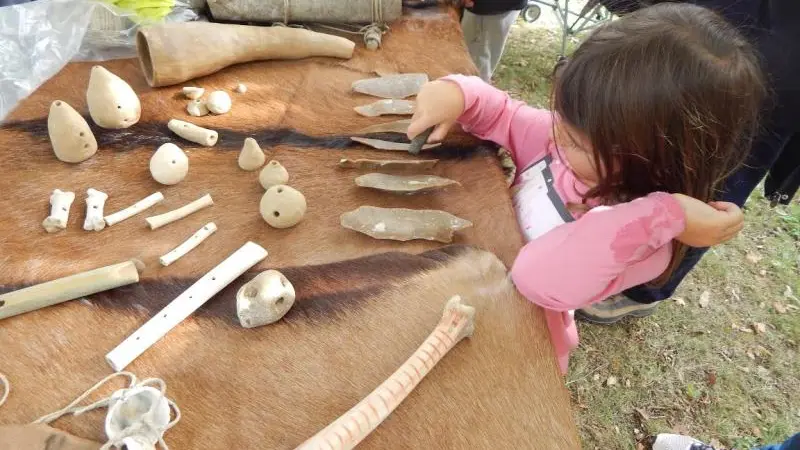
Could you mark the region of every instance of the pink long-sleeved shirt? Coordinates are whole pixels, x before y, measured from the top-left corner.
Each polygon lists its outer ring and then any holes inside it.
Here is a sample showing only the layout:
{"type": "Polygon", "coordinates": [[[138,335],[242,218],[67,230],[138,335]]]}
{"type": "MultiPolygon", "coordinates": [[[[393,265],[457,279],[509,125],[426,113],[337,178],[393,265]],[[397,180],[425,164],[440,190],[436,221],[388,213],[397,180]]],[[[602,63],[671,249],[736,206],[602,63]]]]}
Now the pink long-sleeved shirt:
{"type": "Polygon", "coordinates": [[[553,115],[550,111],[532,108],[485,83],[480,78],[453,75],[444,78],[459,85],[465,97],[465,111],[458,120],[464,130],[484,139],[493,141],[510,151],[517,166],[517,181],[514,187],[514,204],[523,233],[528,241],[517,257],[511,271],[512,278],[518,290],[528,299],[544,308],[552,340],[562,371],[566,372],[569,352],[578,345],[577,329],[571,312],[602,300],[629,288],[653,280],[665,270],[671,257],[671,241],[685,229],[685,214],[679,203],[670,194],[657,192],[630,202],[609,206],[596,206],[583,215],[568,212],[564,205],[571,203],[581,204],[588,187],[577,179],[553,139],[553,115]]]}

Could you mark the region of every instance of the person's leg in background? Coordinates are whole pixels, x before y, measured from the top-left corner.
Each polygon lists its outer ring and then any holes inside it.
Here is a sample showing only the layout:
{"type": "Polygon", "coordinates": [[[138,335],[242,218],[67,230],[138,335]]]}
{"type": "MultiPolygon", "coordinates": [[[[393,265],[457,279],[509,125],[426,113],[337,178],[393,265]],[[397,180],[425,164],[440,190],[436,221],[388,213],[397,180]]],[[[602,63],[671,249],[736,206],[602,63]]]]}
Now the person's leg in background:
{"type": "Polygon", "coordinates": [[[510,29],[521,11],[515,10],[499,14],[487,15],[478,15],[464,9],[461,23],[464,36],[469,52],[479,71],[480,76],[485,82],[490,82],[492,75],[498,64],[503,53],[510,29]]]}
{"type": "MultiPolygon", "coordinates": [[[[693,438],[687,436],[671,434],[660,434],[653,438],[651,445],[653,450],[718,450],[711,446],[700,442],[693,438]]],[[[800,450],[800,433],[792,436],[782,443],[753,448],[752,450],[800,450]]]]}

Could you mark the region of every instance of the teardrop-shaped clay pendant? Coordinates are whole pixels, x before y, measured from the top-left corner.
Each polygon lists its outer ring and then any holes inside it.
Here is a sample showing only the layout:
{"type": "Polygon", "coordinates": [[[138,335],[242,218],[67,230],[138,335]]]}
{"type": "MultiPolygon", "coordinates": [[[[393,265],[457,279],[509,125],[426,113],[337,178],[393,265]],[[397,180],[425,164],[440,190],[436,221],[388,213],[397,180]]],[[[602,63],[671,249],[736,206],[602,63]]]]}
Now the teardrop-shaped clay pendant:
{"type": "Polygon", "coordinates": [[[96,153],[98,148],[96,140],[87,122],[77,111],[64,101],[56,100],[51,105],[48,117],[48,132],[55,155],[59,160],[70,163],[77,163],[87,160],[96,153]]]}
{"type": "Polygon", "coordinates": [[[92,68],[87,93],[87,102],[90,114],[94,122],[100,127],[112,129],[121,129],[130,127],[139,121],[141,113],[141,106],[139,98],[128,83],[102,66],[97,65],[92,68]]]}
{"type": "Polygon", "coordinates": [[[241,169],[248,171],[253,171],[259,169],[265,163],[266,157],[255,139],[251,138],[246,138],[238,159],[238,164],[241,169]]]}

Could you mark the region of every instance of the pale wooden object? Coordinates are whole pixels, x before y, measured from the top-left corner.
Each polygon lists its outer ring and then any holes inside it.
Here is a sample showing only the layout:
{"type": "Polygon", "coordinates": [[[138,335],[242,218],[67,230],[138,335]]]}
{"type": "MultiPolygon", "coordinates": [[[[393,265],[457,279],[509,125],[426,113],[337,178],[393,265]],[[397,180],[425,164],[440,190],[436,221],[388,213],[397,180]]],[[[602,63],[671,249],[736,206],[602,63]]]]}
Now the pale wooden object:
{"type": "MultiPolygon", "coordinates": [[[[351,140],[380,150],[401,151],[409,152],[411,143],[399,143],[377,139],[356,137],[351,137],[351,140]]],[[[427,144],[423,145],[422,150],[425,150],[437,147],[441,145],[441,143],[437,143],[433,144],[427,144]]]]}
{"type": "Polygon", "coordinates": [[[349,450],[355,447],[384,421],[448,352],[463,339],[472,335],[474,331],[475,308],[462,304],[460,296],[454,296],[446,304],[443,315],[439,323],[428,337],[409,359],[405,361],[397,371],[359,403],[314,436],[299,446],[295,450],[349,450]]]}
{"type": "Polygon", "coordinates": [[[164,197],[161,192],[156,192],[134,204],[129,207],[105,217],[105,221],[108,226],[112,226],[133,216],[140,213],[149,208],[163,201],[164,197]]]}
{"type": "Polygon", "coordinates": [[[149,217],[145,219],[150,228],[154,230],[183,218],[200,210],[213,205],[214,203],[209,193],[200,198],[179,208],[160,215],[149,217]]]}
{"type": "Polygon", "coordinates": [[[171,119],[168,123],[168,128],[177,135],[189,141],[197,143],[201,145],[209,147],[213,146],[217,143],[218,135],[216,131],[211,130],[200,127],[191,123],[175,119],[171,119]]]}
{"type": "Polygon", "coordinates": [[[381,19],[388,22],[396,20],[402,13],[402,0],[382,0],[375,3],[382,8],[377,11],[378,18],[373,11],[373,0],[288,0],[289,9],[287,12],[285,0],[209,0],[208,5],[213,17],[218,20],[269,22],[282,22],[288,18],[289,22],[366,23],[381,19]]]}
{"type": "Polygon", "coordinates": [[[233,64],[262,60],[288,59],[292,60],[316,56],[324,56],[348,59],[352,57],[355,45],[351,40],[340,37],[290,27],[265,27],[199,22],[167,23],[140,28],[136,34],[137,50],[143,74],[152,87],[167,86],[214,73],[233,64]]]}
{"type": "Polygon", "coordinates": [[[116,347],[106,355],[106,360],[115,371],[121,371],[146,350],[167,334],[171,330],[229,284],[267,256],[267,251],[255,243],[248,242],[206,274],[116,347]]]}
{"type": "Polygon", "coordinates": [[[107,290],[139,282],[139,272],[137,264],[142,265],[137,261],[127,261],[121,263],[100,268],[50,281],[8,293],[0,296],[0,319],[32,311],[107,290]]]}
{"type": "Polygon", "coordinates": [[[192,250],[198,246],[210,236],[217,231],[217,227],[214,222],[210,222],[177,247],[159,258],[159,262],[164,266],[168,266],[187,254],[192,250]]]}
{"type": "Polygon", "coordinates": [[[430,170],[438,163],[438,159],[422,160],[388,160],[366,159],[357,159],[353,160],[344,158],[339,161],[338,166],[341,168],[351,169],[372,170],[402,171],[407,170],[430,170]]]}
{"type": "Polygon", "coordinates": [[[97,152],[98,147],[95,137],[85,119],[73,108],[63,100],[56,100],[51,104],[48,116],[48,134],[56,157],[63,162],[72,163],[77,163],[87,160],[97,152]]]}

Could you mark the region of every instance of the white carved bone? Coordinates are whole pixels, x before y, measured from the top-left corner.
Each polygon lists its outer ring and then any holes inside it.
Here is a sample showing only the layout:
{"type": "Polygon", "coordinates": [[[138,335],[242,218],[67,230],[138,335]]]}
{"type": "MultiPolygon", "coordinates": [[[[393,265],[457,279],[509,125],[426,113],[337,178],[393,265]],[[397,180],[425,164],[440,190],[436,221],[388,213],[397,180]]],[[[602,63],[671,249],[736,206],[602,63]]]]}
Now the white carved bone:
{"type": "Polygon", "coordinates": [[[240,288],[236,296],[237,315],[242,326],[246,328],[252,328],[272,323],[281,319],[291,308],[295,300],[295,291],[293,286],[283,274],[275,270],[268,270],[261,273],[240,288]]]}
{"type": "Polygon", "coordinates": [[[5,294],[0,295],[0,319],[28,312],[74,299],[138,282],[140,272],[144,267],[141,262],[132,260],[72,275],[25,288],[5,294]]]}
{"type": "Polygon", "coordinates": [[[214,114],[224,114],[230,111],[232,104],[231,98],[227,92],[221,91],[213,91],[208,97],[206,104],[210,112],[214,114]]]}
{"type": "Polygon", "coordinates": [[[381,385],[355,406],[314,436],[299,446],[295,450],[348,450],[353,448],[388,417],[391,413],[447,353],[464,337],[471,336],[474,329],[474,308],[463,304],[459,296],[454,296],[447,303],[442,319],[432,333],[409,359],[381,385]]]}
{"type": "Polygon", "coordinates": [[[197,143],[201,145],[210,147],[216,144],[218,137],[218,133],[215,131],[206,129],[187,122],[175,119],[171,119],[168,123],[168,128],[179,136],[189,141],[197,143]]]}
{"type": "Polygon", "coordinates": [[[238,158],[238,164],[241,169],[248,171],[253,171],[258,169],[264,165],[266,157],[255,139],[247,137],[245,140],[241,151],[238,158]]]}
{"type": "Polygon", "coordinates": [[[48,116],[48,134],[56,157],[63,162],[72,163],[77,163],[87,160],[97,152],[98,146],[95,138],[87,122],[77,111],[64,101],[56,100],[51,104],[48,116]]]}
{"type": "Polygon", "coordinates": [[[217,227],[214,222],[210,222],[177,247],[166,254],[159,258],[161,264],[166,267],[173,263],[185,255],[198,246],[212,234],[217,231],[217,227]]]}
{"type": "Polygon", "coordinates": [[[103,217],[104,213],[104,205],[108,197],[106,193],[91,188],[87,190],[86,205],[86,217],[84,222],[83,229],[87,231],[99,231],[105,228],[106,224],[103,217]]]}
{"type": "Polygon", "coordinates": [[[247,88],[245,84],[240,83],[236,86],[235,90],[238,94],[239,93],[243,94],[247,92],[247,88]]]}
{"type": "Polygon", "coordinates": [[[193,100],[199,99],[204,93],[204,88],[196,87],[183,87],[182,90],[183,95],[187,98],[193,100]]]}
{"type": "Polygon", "coordinates": [[[68,221],[69,211],[76,195],[72,192],[64,192],[56,188],[51,195],[49,200],[51,207],[51,214],[43,221],[42,225],[48,233],[53,233],[65,229],[68,221]]]}
{"type": "Polygon", "coordinates": [[[194,201],[179,208],[160,215],[149,217],[145,219],[152,230],[154,230],[183,218],[191,214],[214,204],[213,200],[209,194],[207,194],[202,197],[194,201]]]}
{"type": "Polygon", "coordinates": [[[142,212],[147,209],[163,201],[164,197],[161,192],[156,192],[134,204],[129,207],[105,217],[104,219],[107,225],[111,226],[142,212]]]}
{"type": "Polygon", "coordinates": [[[106,355],[106,360],[115,371],[121,371],[136,358],[211,298],[246,271],[267,257],[267,251],[255,243],[248,242],[192,285],[120,344],[106,355]]]}
{"type": "Polygon", "coordinates": [[[187,113],[192,116],[196,117],[200,117],[208,115],[209,111],[205,101],[201,99],[191,100],[187,105],[187,113]]]}
{"type": "Polygon", "coordinates": [[[100,127],[114,129],[121,129],[130,127],[139,121],[141,113],[141,106],[139,98],[129,84],[119,77],[101,66],[97,65],[92,68],[87,90],[87,103],[90,115],[95,123],[100,127]]]}
{"type": "Polygon", "coordinates": [[[182,181],[188,173],[189,167],[189,160],[185,153],[177,146],[171,143],[165,143],[158,148],[151,158],[149,163],[149,167],[151,174],[155,181],[165,185],[174,185],[182,181]]]}

